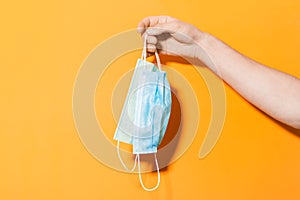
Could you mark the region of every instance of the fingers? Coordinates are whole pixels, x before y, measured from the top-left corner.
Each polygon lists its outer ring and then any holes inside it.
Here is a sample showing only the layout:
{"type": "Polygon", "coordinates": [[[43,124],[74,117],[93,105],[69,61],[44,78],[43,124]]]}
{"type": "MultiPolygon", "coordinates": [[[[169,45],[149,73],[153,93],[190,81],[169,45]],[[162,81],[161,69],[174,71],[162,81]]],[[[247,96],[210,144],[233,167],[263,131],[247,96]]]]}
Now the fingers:
{"type": "Polygon", "coordinates": [[[137,31],[142,34],[143,34],[147,27],[150,27],[156,25],[159,21],[159,16],[149,16],[151,17],[147,17],[142,20],[139,22],[137,31]]]}
{"type": "Polygon", "coordinates": [[[157,44],[157,41],[158,43],[157,37],[153,36],[149,36],[148,34],[147,39],[147,43],[150,44],[157,44]]]}
{"type": "Polygon", "coordinates": [[[155,52],[157,48],[156,49],[156,45],[152,44],[147,44],[147,52],[154,53],[155,52]]]}
{"type": "Polygon", "coordinates": [[[140,21],[138,25],[137,31],[142,34],[144,34],[144,33],[148,27],[152,27],[157,25],[158,24],[162,24],[171,22],[175,20],[177,20],[176,19],[169,16],[149,16],[140,21]]]}
{"type": "MultiPolygon", "coordinates": [[[[147,51],[151,53],[154,53],[156,49],[156,45],[158,42],[157,38],[154,36],[148,36],[147,39],[147,51]]],[[[145,39],[144,36],[143,38],[145,39]]]]}
{"type": "Polygon", "coordinates": [[[147,52],[152,53],[156,52],[154,51],[158,51],[160,52],[166,48],[167,46],[167,42],[170,40],[166,38],[168,37],[165,38],[167,39],[161,40],[158,38],[154,36],[148,36],[147,38],[147,42],[146,49],[147,47],[147,52]]]}
{"type": "Polygon", "coordinates": [[[162,41],[164,41],[172,36],[170,35],[177,32],[176,31],[177,28],[175,23],[171,22],[172,23],[158,24],[154,27],[151,27],[146,30],[142,35],[143,39],[145,39],[145,34],[147,34],[147,43],[149,46],[146,47],[149,49],[149,52],[154,52],[155,50],[155,46],[157,49],[157,44],[162,41]]]}
{"type": "MultiPolygon", "coordinates": [[[[152,17],[147,17],[142,20],[138,25],[138,31],[142,36],[145,40],[145,34],[147,34],[147,52],[152,53],[159,49],[160,52],[164,52],[169,55],[169,51],[173,51],[172,49],[168,50],[167,47],[169,47],[167,44],[169,40],[173,40],[178,43],[182,42],[184,44],[190,40],[185,39],[189,37],[183,37],[184,35],[185,34],[180,32],[184,32],[186,28],[186,24],[185,24],[174,18],[166,16],[150,16],[152,17]]],[[[179,46],[178,45],[173,47],[176,48],[179,46]]]]}
{"type": "Polygon", "coordinates": [[[171,23],[157,24],[156,26],[150,27],[146,30],[146,32],[148,35],[157,36],[163,34],[163,33],[167,33],[172,34],[178,31],[178,26],[176,22],[169,22],[171,23]]]}

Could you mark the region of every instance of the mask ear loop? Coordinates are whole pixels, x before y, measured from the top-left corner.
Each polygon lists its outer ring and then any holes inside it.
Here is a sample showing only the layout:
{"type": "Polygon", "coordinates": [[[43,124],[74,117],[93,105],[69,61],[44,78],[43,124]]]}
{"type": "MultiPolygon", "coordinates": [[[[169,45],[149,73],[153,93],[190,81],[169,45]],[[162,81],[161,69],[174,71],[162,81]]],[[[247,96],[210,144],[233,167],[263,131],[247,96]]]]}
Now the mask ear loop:
{"type": "MultiPolygon", "coordinates": [[[[160,184],[160,172],[158,163],[156,153],[154,154],[155,160],[155,162],[157,170],[157,185],[152,188],[146,188],[143,182],[141,173],[140,164],[140,154],[137,154],[136,156],[138,165],[138,169],[139,179],[140,183],[144,190],[149,191],[153,191],[157,189],[160,184]]],[[[145,33],[143,49],[141,59],[146,62],[147,48],[147,39],[148,35],[146,34],[145,33]]],[[[157,65],[160,71],[161,71],[161,64],[159,56],[157,50],[155,50],[155,54],[157,63],[157,65]]]]}
{"type": "Polygon", "coordinates": [[[154,154],[155,160],[157,171],[157,182],[156,186],[155,186],[152,188],[146,188],[144,184],[143,185],[142,175],[141,177],[140,162],[140,156],[141,155],[137,154],[138,162],[138,167],[139,179],[140,183],[144,190],[149,191],[153,191],[157,189],[160,183],[160,174],[159,167],[157,159],[156,153],[154,154]]]}
{"type": "Polygon", "coordinates": [[[158,50],[155,50],[155,54],[158,68],[161,72],[161,64],[158,52],[156,51],[158,50]]]}
{"type": "MultiPolygon", "coordinates": [[[[147,51],[147,39],[148,35],[146,34],[145,33],[144,42],[141,58],[142,60],[146,61],[147,51]]],[[[157,65],[160,71],[161,71],[161,64],[158,52],[157,51],[156,49],[155,51],[155,55],[157,63],[157,65]]]]}
{"type": "Polygon", "coordinates": [[[147,39],[148,35],[146,33],[144,39],[142,54],[141,57],[142,60],[146,61],[147,51],[147,39]]]}
{"type": "Polygon", "coordinates": [[[120,147],[119,149],[120,145],[120,141],[117,141],[117,151],[118,157],[125,170],[127,170],[129,172],[133,172],[136,167],[137,159],[137,154],[135,157],[134,165],[132,169],[130,171],[123,161],[122,157],[121,159],[120,151],[120,147]]]}

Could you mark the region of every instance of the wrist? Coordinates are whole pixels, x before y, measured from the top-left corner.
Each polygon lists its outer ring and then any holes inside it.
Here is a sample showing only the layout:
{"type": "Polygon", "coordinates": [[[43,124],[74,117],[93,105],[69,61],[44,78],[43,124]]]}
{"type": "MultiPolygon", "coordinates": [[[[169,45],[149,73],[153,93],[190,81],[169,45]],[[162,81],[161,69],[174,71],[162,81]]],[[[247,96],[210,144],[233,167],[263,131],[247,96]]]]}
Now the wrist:
{"type": "Polygon", "coordinates": [[[210,57],[208,53],[208,49],[210,41],[212,36],[208,33],[206,32],[202,32],[198,35],[200,36],[195,39],[196,47],[196,56],[195,54],[196,59],[200,60],[202,63],[206,65],[206,67],[211,68],[212,61],[211,63],[210,57]]]}
{"type": "Polygon", "coordinates": [[[199,30],[200,32],[196,38],[195,39],[196,44],[200,47],[204,49],[206,47],[204,46],[208,46],[205,44],[209,41],[207,41],[211,35],[209,33],[205,32],[199,30]]]}

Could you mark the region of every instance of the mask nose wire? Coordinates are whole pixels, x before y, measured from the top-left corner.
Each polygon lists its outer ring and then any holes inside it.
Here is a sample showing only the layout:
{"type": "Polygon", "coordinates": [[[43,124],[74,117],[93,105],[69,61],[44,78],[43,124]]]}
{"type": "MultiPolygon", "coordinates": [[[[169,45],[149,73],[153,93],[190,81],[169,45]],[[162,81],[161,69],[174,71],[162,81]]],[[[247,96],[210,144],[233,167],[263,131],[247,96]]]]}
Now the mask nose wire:
{"type": "Polygon", "coordinates": [[[160,172],[158,163],[156,153],[154,154],[155,160],[155,162],[157,170],[157,182],[156,186],[155,186],[152,188],[146,188],[143,182],[140,168],[140,156],[141,155],[137,154],[138,164],[138,169],[139,179],[140,183],[144,190],[149,191],[149,192],[152,191],[156,190],[160,184],[160,172]]]}
{"type": "MultiPolygon", "coordinates": [[[[147,39],[148,35],[146,33],[144,37],[144,42],[143,49],[141,57],[142,60],[146,61],[147,51],[147,39]]],[[[155,55],[157,63],[157,66],[160,71],[161,71],[161,63],[157,49],[155,49],[155,55]]]]}

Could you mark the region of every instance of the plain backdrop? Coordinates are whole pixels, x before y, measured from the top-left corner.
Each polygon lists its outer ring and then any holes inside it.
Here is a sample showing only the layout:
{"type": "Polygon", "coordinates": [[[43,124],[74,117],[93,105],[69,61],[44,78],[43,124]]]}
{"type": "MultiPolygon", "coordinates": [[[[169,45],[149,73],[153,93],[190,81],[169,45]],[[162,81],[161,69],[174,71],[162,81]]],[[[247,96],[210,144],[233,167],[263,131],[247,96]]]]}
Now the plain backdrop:
{"type": "MultiPolygon", "coordinates": [[[[299,199],[300,170],[300,139],[296,131],[289,130],[254,108],[225,84],[227,108],[226,118],[220,139],[211,153],[204,159],[198,159],[199,150],[210,122],[211,107],[209,94],[201,76],[195,73],[194,67],[165,60],[166,64],[179,72],[189,83],[198,99],[201,116],[195,139],[182,156],[162,173],[161,186],[154,192],[145,192],[140,186],[136,175],[119,172],[102,164],[87,152],[81,142],[75,128],[72,112],[72,92],[77,73],[82,62],[96,46],[113,35],[128,30],[134,29],[141,19],[149,15],[170,15],[190,23],[218,37],[239,51],[262,63],[291,74],[300,77],[299,51],[300,47],[300,0],[267,0],[263,1],[245,0],[241,1],[233,0],[160,0],[146,1],[134,0],[120,1],[112,0],[108,1],[98,0],[73,1],[65,0],[39,1],[35,0],[19,1],[12,0],[0,3],[0,60],[1,64],[0,83],[0,199],[10,200],[83,199],[93,200],[110,199],[166,199],[170,200],[189,199],[271,200],[280,199],[299,199]]],[[[102,92],[114,87],[109,79],[103,79],[106,89],[100,84],[96,92],[96,102],[97,116],[108,136],[112,136],[116,125],[109,111],[101,112],[104,105],[98,105],[97,101],[101,96],[102,92]]],[[[136,60],[140,55],[139,51],[124,55],[110,66],[111,73],[117,74],[116,78],[134,67],[136,60]]],[[[145,183],[149,186],[156,182],[156,173],[144,174],[145,183]]],[[[182,109],[189,106],[189,99],[179,99],[182,109]]],[[[182,132],[181,139],[188,133],[182,132]]]]}

